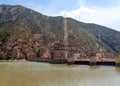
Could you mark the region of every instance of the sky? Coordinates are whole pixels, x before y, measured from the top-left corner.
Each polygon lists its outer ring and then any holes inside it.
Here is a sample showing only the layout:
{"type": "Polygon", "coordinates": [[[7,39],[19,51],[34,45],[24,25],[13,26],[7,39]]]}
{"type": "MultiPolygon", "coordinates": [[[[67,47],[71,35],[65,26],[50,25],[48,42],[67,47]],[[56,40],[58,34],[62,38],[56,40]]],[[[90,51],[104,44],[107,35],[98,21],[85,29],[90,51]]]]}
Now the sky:
{"type": "Polygon", "coordinates": [[[120,0],[0,0],[0,4],[18,5],[21,5],[34,10],[46,15],[51,16],[59,16],[70,17],[82,22],[91,23],[93,23],[109,27],[116,30],[120,31],[120,0]]]}

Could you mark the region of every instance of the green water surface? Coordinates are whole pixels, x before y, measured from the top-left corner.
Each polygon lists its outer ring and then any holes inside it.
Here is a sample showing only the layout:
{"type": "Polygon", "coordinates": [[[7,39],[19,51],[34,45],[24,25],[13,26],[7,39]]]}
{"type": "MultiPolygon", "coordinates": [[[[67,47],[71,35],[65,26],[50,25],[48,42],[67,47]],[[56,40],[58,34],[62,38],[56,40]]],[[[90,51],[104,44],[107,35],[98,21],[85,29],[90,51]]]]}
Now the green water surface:
{"type": "Polygon", "coordinates": [[[103,66],[93,67],[82,65],[71,65],[61,64],[57,65],[55,64],[51,64],[36,62],[0,62],[0,86],[120,86],[120,69],[115,67],[109,66],[103,66]]]}

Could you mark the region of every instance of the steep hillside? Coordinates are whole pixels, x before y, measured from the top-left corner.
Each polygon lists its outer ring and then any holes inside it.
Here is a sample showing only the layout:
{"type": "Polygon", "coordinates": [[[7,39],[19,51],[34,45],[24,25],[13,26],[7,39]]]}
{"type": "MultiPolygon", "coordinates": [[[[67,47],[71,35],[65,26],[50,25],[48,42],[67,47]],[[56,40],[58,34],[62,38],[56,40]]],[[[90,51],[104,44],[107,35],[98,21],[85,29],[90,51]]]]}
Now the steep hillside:
{"type": "Polygon", "coordinates": [[[114,30],[103,26],[92,24],[87,24],[87,28],[86,25],[82,25],[82,27],[86,28],[88,31],[96,37],[107,45],[115,51],[118,52],[120,52],[120,32],[114,30]]]}
{"type": "Polygon", "coordinates": [[[94,24],[90,24],[79,22],[75,20],[69,18],[65,18],[61,16],[57,17],[51,17],[44,15],[41,14],[30,9],[18,5],[14,6],[6,5],[0,5],[0,59],[27,59],[32,57],[33,58],[50,58],[51,56],[51,48],[52,50],[55,48],[67,47],[70,49],[70,55],[72,55],[72,53],[79,53],[81,57],[87,57],[89,58],[94,56],[98,53],[100,53],[104,56],[101,57],[108,57],[112,58],[116,56],[116,53],[120,52],[120,32],[110,29],[109,28],[94,24]],[[73,47],[76,49],[72,50],[70,48],[74,48],[73,47]]]}

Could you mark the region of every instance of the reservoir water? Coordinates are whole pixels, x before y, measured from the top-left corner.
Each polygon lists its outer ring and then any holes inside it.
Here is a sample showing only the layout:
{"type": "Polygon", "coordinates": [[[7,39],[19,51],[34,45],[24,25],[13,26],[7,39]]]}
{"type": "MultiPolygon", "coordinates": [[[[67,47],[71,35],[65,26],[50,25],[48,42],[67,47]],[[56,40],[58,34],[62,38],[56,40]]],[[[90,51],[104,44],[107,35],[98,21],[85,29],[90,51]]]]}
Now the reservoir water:
{"type": "Polygon", "coordinates": [[[92,67],[85,65],[75,65],[57,64],[51,64],[36,62],[0,62],[0,86],[120,86],[120,68],[118,68],[110,66],[98,66],[92,67]]]}

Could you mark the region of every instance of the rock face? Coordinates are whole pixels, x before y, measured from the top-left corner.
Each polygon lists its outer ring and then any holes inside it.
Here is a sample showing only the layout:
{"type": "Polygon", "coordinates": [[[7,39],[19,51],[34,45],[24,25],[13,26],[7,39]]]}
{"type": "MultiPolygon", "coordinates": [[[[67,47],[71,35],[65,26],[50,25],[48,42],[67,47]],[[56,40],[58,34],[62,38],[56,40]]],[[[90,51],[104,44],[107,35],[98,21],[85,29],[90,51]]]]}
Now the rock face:
{"type": "Polygon", "coordinates": [[[58,59],[72,57],[78,57],[74,59],[85,58],[92,58],[96,56],[100,58],[115,58],[118,52],[119,53],[120,51],[120,32],[118,32],[109,28],[102,26],[94,24],[90,24],[79,22],[73,19],[69,18],[65,18],[61,16],[57,17],[50,17],[41,14],[32,10],[19,5],[14,6],[6,5],[0,5],[0,59],[31,59],[29,60],[39,59],[39,60],[43,58],[44,59],[52,58],[55,56],[59,56],[58,59]]]}

